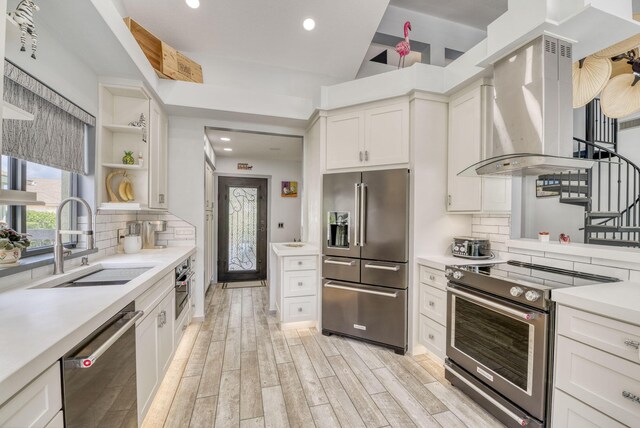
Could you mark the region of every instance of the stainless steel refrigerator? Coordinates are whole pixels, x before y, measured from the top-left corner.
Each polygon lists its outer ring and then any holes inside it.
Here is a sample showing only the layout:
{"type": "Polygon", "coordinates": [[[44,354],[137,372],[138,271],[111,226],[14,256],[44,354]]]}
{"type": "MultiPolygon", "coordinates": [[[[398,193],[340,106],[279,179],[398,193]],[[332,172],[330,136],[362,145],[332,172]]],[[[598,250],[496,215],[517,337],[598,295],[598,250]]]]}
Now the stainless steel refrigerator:
{"type": "Polygon", "coordinates": [[[386,170],[324,175],[323,213],[324,217],[323,244],[322,332],[326,335],[336,334],[364,340],[392,348],[398,353],[405,353],[407,346],[407,297],[409,222],[409,169],[386,170]]]}

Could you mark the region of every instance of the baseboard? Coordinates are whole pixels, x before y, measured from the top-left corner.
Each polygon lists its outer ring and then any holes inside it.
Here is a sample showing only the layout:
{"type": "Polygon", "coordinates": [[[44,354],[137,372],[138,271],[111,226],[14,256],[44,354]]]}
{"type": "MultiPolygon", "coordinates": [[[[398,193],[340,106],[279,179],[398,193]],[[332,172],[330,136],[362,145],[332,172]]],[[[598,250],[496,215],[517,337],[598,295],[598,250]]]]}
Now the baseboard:
{"type": "Polygon", "coordinates": [[[313,320],[311,321],[301,321],[297,322],[281,323],[280,325],[280,329],[284,331],[285,330],[297,329],[308,328],[312,328],[316,326],[317,322],[313,320]]]}
{"type": "Polygon", "coordinates": [[[191,320],[192,323],[200,323],[204,322],[205,318],[204,316],[200,317],[197,317],[193,316],[191,320]]]}

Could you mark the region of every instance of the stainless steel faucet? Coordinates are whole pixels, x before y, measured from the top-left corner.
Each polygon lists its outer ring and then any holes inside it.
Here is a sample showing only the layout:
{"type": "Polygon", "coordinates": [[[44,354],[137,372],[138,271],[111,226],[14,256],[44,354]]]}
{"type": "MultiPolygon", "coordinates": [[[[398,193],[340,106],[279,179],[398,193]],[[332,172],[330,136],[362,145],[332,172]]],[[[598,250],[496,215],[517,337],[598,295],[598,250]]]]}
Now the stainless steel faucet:
{"type": "Polygon", "coordinates": [[[63,200],[58,207],[56,211],[56,225],[54,251],[54,275],[64,273],[64,249],[62,241],[62,235],[86,235],[86,249],[91,251],[94,247],[93,216],[91,207],[86,200],[76,197],[70,197],[63,200]],[[61,213],[64,206],[70,201],[74,201],[83,204],[87,211],[88,215],[88,221],[87,230],[82,231],[78,230],[61,230],[61,213]]]}

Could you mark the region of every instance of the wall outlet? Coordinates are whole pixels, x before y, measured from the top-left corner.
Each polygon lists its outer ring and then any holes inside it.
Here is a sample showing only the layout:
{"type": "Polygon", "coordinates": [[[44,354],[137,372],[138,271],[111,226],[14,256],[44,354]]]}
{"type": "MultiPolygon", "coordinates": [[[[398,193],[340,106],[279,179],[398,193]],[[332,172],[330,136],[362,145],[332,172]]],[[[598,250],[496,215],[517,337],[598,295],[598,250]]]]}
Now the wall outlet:
{"type": "Polygon", "coordinates": [[[124,229],[117,229],[117,244],[120,245],[123,243],[124,242],[122,242],[126,234],[126,229],[122,228],[124,229]]]}
{"type": "Polygon", "coordinates": [[[178,228],[174,228],[174,236],[183,238],[194,237],[195,233],[194,228],[186,227],[176,227],[178,228]]]}

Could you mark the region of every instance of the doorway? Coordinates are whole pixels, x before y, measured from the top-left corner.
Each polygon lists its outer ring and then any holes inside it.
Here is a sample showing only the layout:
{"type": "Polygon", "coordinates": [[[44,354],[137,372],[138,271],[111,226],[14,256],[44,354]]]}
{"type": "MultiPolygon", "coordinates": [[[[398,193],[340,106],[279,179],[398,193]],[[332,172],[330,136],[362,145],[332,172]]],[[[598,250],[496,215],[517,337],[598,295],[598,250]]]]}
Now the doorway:
{"type": "Polygon", "coordinates": [[[267,276],[267,225],[268,218],[267,179],[263,178],[229,177],[222,176],[218,177],[218,228],[219,232],[218,247],[218,282],[225,283],[243,281],[265,281],[267,276]]]}

